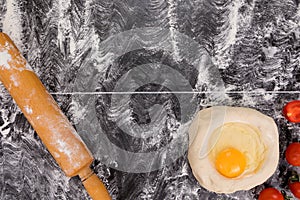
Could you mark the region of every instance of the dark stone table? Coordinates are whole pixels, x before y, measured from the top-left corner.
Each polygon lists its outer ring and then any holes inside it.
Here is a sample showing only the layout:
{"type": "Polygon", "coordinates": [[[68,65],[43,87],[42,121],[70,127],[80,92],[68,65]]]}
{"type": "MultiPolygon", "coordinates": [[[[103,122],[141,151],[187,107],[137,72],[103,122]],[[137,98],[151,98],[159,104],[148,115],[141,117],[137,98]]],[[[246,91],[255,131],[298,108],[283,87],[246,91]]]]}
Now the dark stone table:
{"type": "MultiPolygon", "coordinates": [[[[103,180],[114,199],[123,200],[151,199],[158,200],[170,199],[187,200],[256,199],[263,188],[270,186],[285,190],[289,193],[286,183],[287,175],[293,168],[288,165],[284,159],[284,151],[290,142],[299,140],[300,125],[287,122],[281,114],[282,107],[289,101],[299,98],[300,88],[300,21],[299,0],[227,0],[126,0],[122,1],[106,0],[1,0],[0,5],[0,30],[10,35],[20,50],[72,123],[95,157],[93,167],[99,177],[103,180]],[[227,195],[218,195],[201,188],[193,176],[187,158],[189,124],[198,110],[215,105],[242,106],[254,108],[274,118],[278,126],[280,137],[280,162],[274,175],[263,184],[248,191],[242,191],[227,195]]],[[[66,178],[6,90],[0,84],[0,200],[25,199],[90,199],[78,178],[66,178]]]]}

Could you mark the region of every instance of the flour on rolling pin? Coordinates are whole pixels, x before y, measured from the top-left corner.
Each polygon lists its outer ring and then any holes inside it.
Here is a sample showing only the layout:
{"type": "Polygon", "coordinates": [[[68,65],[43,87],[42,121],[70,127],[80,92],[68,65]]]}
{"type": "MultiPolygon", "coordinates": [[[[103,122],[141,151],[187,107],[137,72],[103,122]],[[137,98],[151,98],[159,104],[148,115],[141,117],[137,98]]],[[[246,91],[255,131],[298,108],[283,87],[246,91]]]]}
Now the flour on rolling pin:
{"type": "Polygon", "coordinates": [[[112,200],[105,186],[89,167],[91,165],[94,159],[89,150],[81,139],[72,125],[37,76],[32,70],[29,64],[6,34],[0,32],[0,80],[8,90],[11,95],[20,108],[47,148],[67,176],[79,176],[83,184],[91,197],[95,200],[112,200]]]}
{"type": "Polygon", "coordinates": [[[27,105],[25,107],[24,105],[24,110],[25,110],[28,115],[29,113],[29,115],[33,113],[33,111],[31,107],[27,105]]]}
{"type": "Polygon", "coordinates": [[[14,76],[16,75],[11,75],[10,78],[16,88],[17,87],[19,86],[19,82],[18,77],[14,76]]]}
{"type": "Polygon", "coordinates": [[[2,51],[4,52],[0,52],[0,59],[1,57],[0,62],[0,67],[4,67],[6,69],[10,69],[10,65],[7,63],[9,62],[13,59],[12,58],[10,54],[6,51],[2,51]]]}
{"type": "Polygon", "coordinates": [[[6,42],[4,46],[4,48],[0,49],[0,67],[4,67],[4,69],[9,69],[13,68],[18,70],[21,71],[26,70],[33,71],[33,70],[29,63],[27,62],[24,63],[24,60],[26,60],[23,56],[22,54],[17,54],[14,60],[17,64],[24,64],[25,66],[25,68],[17,68],[16,66],[8,64],[13,61],[12,55],[8,52],[16,48],[11,44],[7,42],[6,42]]]}

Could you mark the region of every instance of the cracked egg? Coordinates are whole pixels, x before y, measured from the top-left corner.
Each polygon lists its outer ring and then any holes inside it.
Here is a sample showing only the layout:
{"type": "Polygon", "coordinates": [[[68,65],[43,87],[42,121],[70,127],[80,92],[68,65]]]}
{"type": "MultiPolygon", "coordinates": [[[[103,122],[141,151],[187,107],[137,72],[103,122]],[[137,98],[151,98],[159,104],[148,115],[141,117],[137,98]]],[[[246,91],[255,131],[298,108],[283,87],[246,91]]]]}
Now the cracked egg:
{"type": "Polygon", "coordinates": [[[241,107],[216,106],[206,109],[200,111],[193,121],[189,130],[189,134],[190,144],[188,154],[188,158],[194,175],[200,185],[209,190],[218,193],[231,193],[241,190],[248,190],[266,181],[275,171],[277,167],[279,158],[279,149],[278,132],[277,127],[273,119],[253,109],[241,107]]]}

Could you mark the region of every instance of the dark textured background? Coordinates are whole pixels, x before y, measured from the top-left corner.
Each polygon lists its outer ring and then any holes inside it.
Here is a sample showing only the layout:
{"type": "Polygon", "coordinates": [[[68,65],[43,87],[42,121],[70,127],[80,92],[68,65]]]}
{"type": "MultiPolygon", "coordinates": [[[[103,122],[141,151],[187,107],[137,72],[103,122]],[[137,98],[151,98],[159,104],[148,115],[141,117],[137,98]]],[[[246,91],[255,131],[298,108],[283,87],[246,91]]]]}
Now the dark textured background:
{"type": "MultiPolygon", "coordinates": [[[[274,118],[278,126],[280,135],[280,163],[276,172],[265,184],[248,191],[243,191],[228,195],[217,195],[209,192],[199,186],[193,176],[185,154],[170,165],[149,173],[131,173],[119,171],[105,165],[99,157],[93,165],[99,177],[103,179],[114,199],[124,200],[143,199],[161,200],[166,199],[190,200],[199,199],[255,199],[260,191],[267,186],[273,186],[279,189],[286,189],[286,175],[291,169],[282,157],[288,142],[299,140],[299,125],[288,123],[281,114],[282,108],[286,102],[299,98],[300,80],[300,9],[298,0],[165,0],[63,0],[59,1],[41,0],[0,0],[0,30],[9,34],[35,71],[58,102],[64,112],[75,126],[80,123],[80,108],[76,102],[79,94],[71,93],[77,73],[86,67],[88,58],[95,50],[100,42],[115,34],[135,28],[144,27],[160,27],[181,32],[197,42],[206,49],[218,69],[225,84],[226,94],[222,102],[214,102],[204,94],[196,95],[198,109],[217,104],[252,107],[274,118]]],[[[19,199],[89,199],[78,178],[66,178],[34,132],[5,89],[0,84],[0,200],[19,199]]],[[[135,65],[162,60],[167,64],[184,73],[191,83],[197,84],[197,71],[189,69],[188,65],[175,60],[172,53],[147,49],[133,52],[119,58],[109,67],[104,68],[97,84],[100,91],[111,91],[118,78],[135,65]]],[[[167,126],[162,123],[162,137],[152,142],[131,140],[121,134],[109,120],[110,114],[106,111],[112,95],[97,95],[96,108],[102,129],[114,143],[124,149],[149,151],[158,149],[173,138],[167,126]]],[[[134,114],[131,119],[140,124],[150,123],[148,109],[157,104],[170,108],[174,116],[170,115],[166,120],[175,116],[178,103],[172,94],[154,95],[132,95],[129,103],[134,114]],[[171,103],[162,103],[171,99],[171,103]]],[[[139,91],[167,90],[156,85],[145,85],[139,91]]],[[[102,55],[104,60],[109,60],[109,56],[102,55]]],[[[125,124],[130,119],[124,118],[125,124]]],[[[82,78],[82,82],[89,80],[82,78]]]]}

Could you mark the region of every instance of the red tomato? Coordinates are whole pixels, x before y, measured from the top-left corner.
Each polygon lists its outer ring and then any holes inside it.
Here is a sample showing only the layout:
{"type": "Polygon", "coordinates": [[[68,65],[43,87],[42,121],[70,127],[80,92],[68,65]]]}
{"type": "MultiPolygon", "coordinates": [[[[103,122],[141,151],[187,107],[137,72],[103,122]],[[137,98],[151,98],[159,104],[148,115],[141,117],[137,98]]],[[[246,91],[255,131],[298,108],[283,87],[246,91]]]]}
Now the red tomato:
{"type": "Polygon", "coordinates": [[[274,188],[267,188],[263,190],[262,190],[259,196],[258,200],[284,200],[284,196],[281,193],[281,192],[274,188]]]}
{"type": "Polygon", "coordinates": [[[300,100],[296,100],[292,101],[286,104],[283,109],[283,114],[287,120],[291,122],[298,123],[300,122],[300,100]]]}
{"type": "Polygon", "coordinates": [[[294,183],[290,183],[289,186],[290,190],[296,198],[300,198],[300,182],[292,182],[294,183]]]}
{"type": "Polygon", "coordinates": [[[286,159],[288,163],[294,166],[300,166],[300,143],[298,142],[293,142],[295,143],[291,143],[287,148],[285,153],[286,159]]]}

